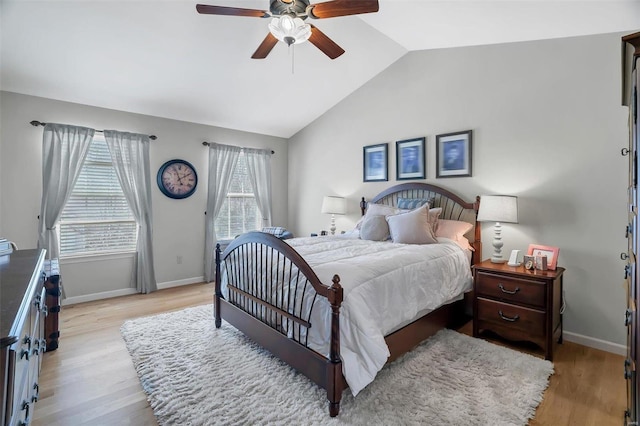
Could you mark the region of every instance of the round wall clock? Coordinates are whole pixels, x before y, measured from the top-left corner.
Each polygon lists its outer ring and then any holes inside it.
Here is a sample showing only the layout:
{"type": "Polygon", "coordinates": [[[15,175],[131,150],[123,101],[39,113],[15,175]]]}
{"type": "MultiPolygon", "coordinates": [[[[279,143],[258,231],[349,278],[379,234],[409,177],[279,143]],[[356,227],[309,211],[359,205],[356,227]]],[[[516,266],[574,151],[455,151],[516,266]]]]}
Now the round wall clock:
{"type": "Polygon", "coordinates": [[[181,199],[189,197],[195,192],[197,184],[197,174],[194,167],[188,161],[177,159],[166,161],[159,169],[157,175],[157,183],[161,192],[168,197],[176,199],[181,199]]]}

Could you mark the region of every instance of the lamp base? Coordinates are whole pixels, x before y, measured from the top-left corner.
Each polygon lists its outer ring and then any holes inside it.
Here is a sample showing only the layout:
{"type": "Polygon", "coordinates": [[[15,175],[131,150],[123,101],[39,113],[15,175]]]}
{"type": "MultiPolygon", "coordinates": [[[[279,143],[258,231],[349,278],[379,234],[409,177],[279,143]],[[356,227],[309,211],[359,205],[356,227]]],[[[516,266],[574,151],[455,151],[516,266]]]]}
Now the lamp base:
{"type": "Polygon", "coordinates": [[[493,256],[492,254],[491,261],[493,263],[504,263],[506,260],[502,257],[502,253],[501,249],[503,245],[501,234],[501,224],[497,221],[494,227],[494,238],[492,242],[494,249],[493,256]]]}
{"type": "Polygon", "coordinates": [[[335,216],[336,215],[332,214],[331,219],[331,224],[330,229],[331,235],[335,235],[336,227],[335,220],[335,216]]]}

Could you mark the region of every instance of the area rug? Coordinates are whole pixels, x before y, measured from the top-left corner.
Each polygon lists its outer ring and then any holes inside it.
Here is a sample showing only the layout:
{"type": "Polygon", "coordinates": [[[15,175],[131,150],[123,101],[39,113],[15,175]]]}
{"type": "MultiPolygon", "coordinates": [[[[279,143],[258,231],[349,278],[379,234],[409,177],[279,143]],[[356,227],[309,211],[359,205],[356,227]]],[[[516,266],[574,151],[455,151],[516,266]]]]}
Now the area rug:
{"type": "Polygon", "coordinates": [[[443,330],[406,355],[383,368],[375,380],[354,398],[348,389],[344,392],[339,417],[329,418],[326,392],[253,343],[225,321],[220,329],[215,329],[212,304],[128,321],[121,327],[121,332],[151,406],[160,425],[466,425],[525,425],[534,414],[553,371],[551,362],[448,330],[443,330]]]}

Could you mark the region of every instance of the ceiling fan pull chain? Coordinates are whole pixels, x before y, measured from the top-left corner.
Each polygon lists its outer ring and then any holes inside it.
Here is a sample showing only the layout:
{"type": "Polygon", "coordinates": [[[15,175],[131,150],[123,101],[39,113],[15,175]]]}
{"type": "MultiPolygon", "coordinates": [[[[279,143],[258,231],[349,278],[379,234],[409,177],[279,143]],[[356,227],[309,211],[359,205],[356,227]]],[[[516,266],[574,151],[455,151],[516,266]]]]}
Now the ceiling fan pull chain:
{"type": "Polygon", "coordinates": [[[291,55],[291,68],[292,76],[294,73],[294,61],[295,53],[294,55],[295,49],[295,44],[291,44],[293,45],[290,45],[291,55]]]}

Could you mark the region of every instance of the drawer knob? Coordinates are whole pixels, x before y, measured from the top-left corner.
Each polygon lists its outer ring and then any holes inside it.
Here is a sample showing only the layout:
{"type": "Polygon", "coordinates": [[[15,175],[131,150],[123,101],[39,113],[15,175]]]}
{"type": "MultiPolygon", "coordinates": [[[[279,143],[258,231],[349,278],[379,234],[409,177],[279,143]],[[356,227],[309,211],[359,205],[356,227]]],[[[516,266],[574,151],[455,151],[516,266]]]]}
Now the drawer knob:
{"type": "Polygon", "coordinates": [[[516,289],[512,291],[508,290],[506,290],[502,283],[499,283],[498,286],[502,292],[508,294],[513,295],[520,291],[520,288],[518,287],[514,288],[516,289]]]}
{"type": "Polygon", "coordinates": [[[509,317],[505,316],[501,310],[497,313],[499,313],[499,315],[503,320],[511,322],[515,322],[515,321],[519,320],[519,315],[515,315],[514,317],[509,317]]]}

